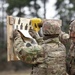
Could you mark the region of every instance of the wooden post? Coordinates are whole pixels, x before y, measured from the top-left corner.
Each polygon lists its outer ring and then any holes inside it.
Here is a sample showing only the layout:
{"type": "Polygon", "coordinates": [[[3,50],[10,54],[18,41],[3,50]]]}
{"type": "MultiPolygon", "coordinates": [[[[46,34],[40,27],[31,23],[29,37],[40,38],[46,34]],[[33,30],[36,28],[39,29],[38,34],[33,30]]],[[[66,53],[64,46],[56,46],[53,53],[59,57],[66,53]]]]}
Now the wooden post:
{"type": "Polygon", "coordinates": [[[15,55],[13,49],[13,22],[9,22],[11,21],[10,18],[12,19],[14,17],[10,16],[7,16],[7,61],[9,61],[18,60],[15,55]]]}
{"type": "MultiPolygon", "coordinates": [[[[21,18],[17,17],[7,16],[7,61],[11,61],[20,60],[15,54],[13,47],[13,41],[14,37],[13,39],[13,33],[14,27],[18,26],[18,28],[19,30],[22,23],[23,25],[23,26],[21,30],[25,30],[26,25],[28,25],[27,29],[28,28],[29,31],[30,25],[29,26],[30,19],[25,18],[21,18]],[[20,23],[18,23],[18,22],[20,18],[20,23]]],[[[25,33],[25,35],[26,35],[26,34],[25,33]]],[[[25,38],[25,37],[24,36],[24,38],[25,38]]]]}

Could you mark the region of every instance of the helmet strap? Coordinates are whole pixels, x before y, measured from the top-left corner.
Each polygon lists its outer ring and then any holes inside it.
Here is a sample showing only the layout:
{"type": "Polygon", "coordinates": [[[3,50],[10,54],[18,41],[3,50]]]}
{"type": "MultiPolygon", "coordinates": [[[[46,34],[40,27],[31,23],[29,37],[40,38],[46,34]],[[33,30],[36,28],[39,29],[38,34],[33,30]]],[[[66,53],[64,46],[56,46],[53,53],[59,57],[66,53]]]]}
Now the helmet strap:
{"type": "Polygon", "coordinates": [[[47,35],[49,34],[44,34],[44,38],[43,39],[45,40],[51,38],[55,38],[59,36],[59,34],[51,34],[47,35]]]}

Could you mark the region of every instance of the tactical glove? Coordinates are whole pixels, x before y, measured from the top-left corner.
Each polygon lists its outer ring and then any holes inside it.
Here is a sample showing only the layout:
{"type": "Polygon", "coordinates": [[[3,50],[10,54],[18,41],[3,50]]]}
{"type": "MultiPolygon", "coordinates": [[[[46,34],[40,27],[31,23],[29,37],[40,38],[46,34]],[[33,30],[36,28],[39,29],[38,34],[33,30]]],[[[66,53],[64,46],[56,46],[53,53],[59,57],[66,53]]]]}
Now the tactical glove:
{"type": "Polygon", "coordinates": [[[18,30],[14,30],[13,33],[13,37],[14,39],[18,37],[19,35],[21,38],[20,32],[18,30]]]}

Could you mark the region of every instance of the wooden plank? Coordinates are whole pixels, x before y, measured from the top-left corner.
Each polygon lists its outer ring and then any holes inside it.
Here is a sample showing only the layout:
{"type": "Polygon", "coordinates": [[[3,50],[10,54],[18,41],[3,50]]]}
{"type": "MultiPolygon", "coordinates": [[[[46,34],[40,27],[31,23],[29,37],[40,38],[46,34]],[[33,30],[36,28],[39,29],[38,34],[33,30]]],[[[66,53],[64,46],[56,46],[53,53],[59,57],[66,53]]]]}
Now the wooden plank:
{"type": "Polygon", "coordinates": [[[9,61],[18,60],[14,54],[13,47],[13,34],[12,36],[13,32],[13,25],[10,24],[10,17],[13,17],[11,16],[7,16],[7,61],[9,61]]]}
{"type": "Polygon", "coordinates": [[[7,54],[7,60],[10,61],[12,57],[10,50],[12,49],[12,41],[10,39],[12,38],[11,34],[12,30],[12,25],[9,25],[9,17],[7,15],[7,51],[8,49],[7,54]]]}
{"type": "MultiPolygon", "coordinates": [[[[29,28],[32,26],[29,25],[30,19],[17,17],[7,16],[7,59],[8,61],[12,61],[19,60],[19,59],[15,54],[13,48],[13,30],[16,29],[17,29],[16,27],[18,26],[18,31],[19,29],[20,31],[20,28],[21,30],[25,30],[26,24],[28,27],[27,31],[29,31],[29,28]],[[21,29],[21,24],[23,27],[21,29]],[[14,19],[14,20],[13,21],[13,19],[14,19]]],[[[25,35],[26,35],[26,34],[25,33],[25,35]]],[[[25,40],[25,37],[24,38],[25,40]]]]}

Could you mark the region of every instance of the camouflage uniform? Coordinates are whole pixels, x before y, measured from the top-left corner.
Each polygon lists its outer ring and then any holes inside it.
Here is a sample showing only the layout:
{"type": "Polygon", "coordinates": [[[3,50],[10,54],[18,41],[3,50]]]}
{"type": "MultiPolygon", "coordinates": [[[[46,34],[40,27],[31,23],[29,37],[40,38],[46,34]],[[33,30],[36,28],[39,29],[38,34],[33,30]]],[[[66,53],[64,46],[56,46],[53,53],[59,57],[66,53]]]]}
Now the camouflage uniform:
{"type": "Polygon", "coordinates": [[[37,56],[42,55],[43,51],[43,50],[40,45],[34,44],[32,39],[24,37],[27,39],[23,41],[19,32],[17,30],[13,32],[15,33],[14,36],[15,34],[14,41],[14,49],[15,53],[21,60],[26,62],[29,63],[33,64],[37,62],[36,61],[37,56]],[[29,39],[29,41],[26,40],[29,39]],[[35,62],[34,60],[35,58],[35,62]],[[25,41],[25,42],[24,43],[24,41],[25,41]],[[27,41],[27,42],[26,43],[26,41],[27,41]]]}
{"type": "Polygon", "coordinates": [[[28,63],[34,63],[34,60],[37,65],[35,68],[34,66],[33,73],[32,75],[66,75],[66,64],[65,66],[66,62],[65,63],[66,55],[66,50],[63,44],[59,41],[59,37],[58,37],[61,31],[60,27],[56,24],[52,24],[48,21],[47,20],[44,24],[43,22],[43,26],[42,28],[44,36],[43,38],[36,37],[37,36],[33,34],[31,35],[34,36],[35,36],[34,38],[36,38],[36,42],[37,41],[39,45],[35,46],[34,45],[29,47],[25,47],[23,42],[20,36],[16,36],[14,43],[14,49],[18,55],[19,58],[24,61],[28,63]]]}
{"type": "Polygon", "coordinates": [[[70,75],[75,75],[75,19],[70,25],[70,34],[71,44],[68,57],[69,59],[68,58],[69,62],[69,65],[70,75]]]}
{"type": "MultiPolygon", "coordinates": [[[[69,36],[70,35],[62,31],[61,32],[59,36],[60,41],[63,43],[65,43],[67,40],[68,42],[69,36]]],[[[49,21],[49,19],[46,19],[42,20],[40,24],[41,26],[39,32],[38,32],[41,37],[43,37],[44,36],[42,31],[42,27],[44,22],[49,21]]],[[[57,23],[57,25],[61,27],[60,23],[58,24],[58,22],[54,22],[57,23]]],[[[55,23],[53,22],[52,22],[53,24],[55,23]]]]}

